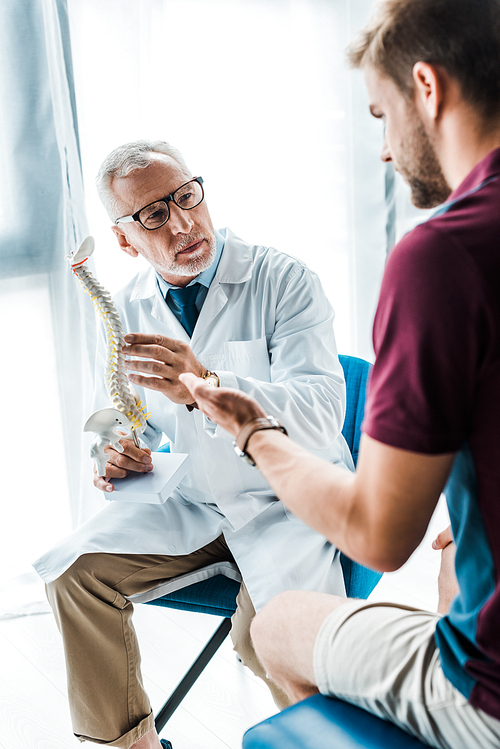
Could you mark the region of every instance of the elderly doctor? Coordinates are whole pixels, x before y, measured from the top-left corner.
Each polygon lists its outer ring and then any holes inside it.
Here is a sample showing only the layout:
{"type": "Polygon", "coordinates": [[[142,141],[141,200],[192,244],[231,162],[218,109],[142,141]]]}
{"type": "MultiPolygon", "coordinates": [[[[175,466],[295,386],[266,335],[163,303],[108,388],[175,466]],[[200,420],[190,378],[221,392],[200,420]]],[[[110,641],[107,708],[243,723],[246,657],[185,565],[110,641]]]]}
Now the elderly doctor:
{"type": "MultiPolygon", "coordinates": [[[[206,574],[240,575],[243,580],[232,627],[233,642],[244,663],[268,683],[278,706],[288,704],[284,693],[267,678],[253,650],[249,635],[250,619],[276,594],[293,588],[345,595],[338,550],[284,508],[260,473],[235,453],[230,435],[207,419],[197,408],[178,375],[189,371],[217,385],[238,389],[256,398],[267,413],[273,412],[292,437],[319,456],[352,469],[352,461],[341,431],[344,416],[345,388],[332,328],[333,313],[317,277],[301,262],[274,249],[247,244],[228,230],[215,231],[204,199],[203,179],[192,175],[179,152],[164,142],[139,141],[118,148],[105,159],[98,176],[98,192],[114,224],[112,229],[122,250],[133,257],[141,255],[151,264],[119,293],[115,301],[127,331],[130,377],[151,413],[141,449],[123,439],[124,453],[109,448],[105,477],[93,477],[97,488],[112,492],[110,478],[151,470],[162,433],[170,439],[172,451],[190,453],[191,469],[164,505],[112,502],[34,564],[48,585],[48,596],[64,640],[73,728],[78,738],[127,749],[160,749],[150,705],[140,677],[138,645],[131,622],[134,600],[147,601],[166,593],[176,577],[189,584],[206,574]]],[[[108,405],[104,382],[98,384],[96,407],[108,405]]],[[[104,334],[96,372],[103,381],[104,334]]]]}

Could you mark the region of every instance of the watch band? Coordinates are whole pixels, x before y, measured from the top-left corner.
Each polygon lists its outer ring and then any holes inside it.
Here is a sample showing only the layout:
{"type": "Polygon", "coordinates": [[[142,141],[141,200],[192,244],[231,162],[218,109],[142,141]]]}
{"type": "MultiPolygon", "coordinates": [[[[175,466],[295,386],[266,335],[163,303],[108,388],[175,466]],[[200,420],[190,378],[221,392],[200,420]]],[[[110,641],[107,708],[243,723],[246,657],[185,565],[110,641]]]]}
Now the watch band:
{"type": "Polygon", "coordinates": [[[287,430],[272,416],[266,417],[258,417],[251,420],[244,425],[241,429],[233,443],[234,449],[237,455],[243,459],[252,466],[257,465],[246,449],[250,438],[255,432],[270,429],[280,431],[287,436],[287,430]]]}

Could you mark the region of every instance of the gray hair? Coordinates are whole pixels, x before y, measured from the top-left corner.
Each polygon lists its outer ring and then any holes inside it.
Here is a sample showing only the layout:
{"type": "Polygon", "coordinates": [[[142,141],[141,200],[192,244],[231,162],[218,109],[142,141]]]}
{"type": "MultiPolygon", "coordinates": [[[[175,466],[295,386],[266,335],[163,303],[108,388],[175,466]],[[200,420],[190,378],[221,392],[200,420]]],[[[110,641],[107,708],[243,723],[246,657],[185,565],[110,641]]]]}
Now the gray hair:
{"type": "Polygon", "coordinates": [[[125,177],[134,170],[147,168],[154,160],[154,153],[165,154],[173,159],[185,170],[188,175],[192,176],[179,150],[164,141],[138,140],[121,146],[113,150],[102,163],[96,178],[96,186],[99,197],[113,224],[119,213],[119,202],[111,188],[112,179],[125,177]]]}

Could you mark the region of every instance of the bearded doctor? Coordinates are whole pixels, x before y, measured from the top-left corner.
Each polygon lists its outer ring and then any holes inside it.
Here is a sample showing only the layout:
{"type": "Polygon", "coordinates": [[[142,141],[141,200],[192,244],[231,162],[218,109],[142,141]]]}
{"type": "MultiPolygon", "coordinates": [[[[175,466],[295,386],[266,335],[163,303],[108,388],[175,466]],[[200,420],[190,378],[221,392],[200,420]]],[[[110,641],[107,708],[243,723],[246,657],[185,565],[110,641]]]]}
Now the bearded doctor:
{"type": "MultiPolygon", "coordinates": [[[[275,594],[292,589],[345,595],[338,549],[285,509],[261,474],[234,452],[231,435],[204,416],[178,376],[185,371],[204,378],[214,387],[223,386],[248,394],[286,426],[290,436],[318,456],[352,470],[350,453],[342,435],[346,391],[333,333],[333,312],[317,277],[300,261],[271,248],[248,244],[227,229],[215,232],[204,197],[204,180],[189,171],[180,153],[165,142],[138,141],[118,148],[105,159],[97,178],[98,192],[113,223],[112,229],[122,251],[133,257],[142,256],[150,264],[117,295],[115,302],[125,328],[130,378],[151,413],[140,449],[124,438],[122,454],[109,447],[105,477],[94,476],[94,484],[105,492],[113,492],[112,478],[150,471],[163,434],[169,439],[172,452],[190,453],[191,469],[168,500],[162,505],[113,501],[34,564],[47,584],[48,596],[64,641],[73,729],[80,739],[125,749],[161,749],[148,697],[141,683],[139,648],[131,622],[134,601],[148,601],[167,593],[177,577],[189,584],[208,574],[226,574],[242,581],[232,632],[233,643],[243,662],[268,683],[279,707],[288,704],[285,694],[267,678],[250,642],[249,629],[252,618],[275,594]]],[[[109,404],[103,382],[105,341],[103,333],[97,363],[96,409],[109,404]]]]}

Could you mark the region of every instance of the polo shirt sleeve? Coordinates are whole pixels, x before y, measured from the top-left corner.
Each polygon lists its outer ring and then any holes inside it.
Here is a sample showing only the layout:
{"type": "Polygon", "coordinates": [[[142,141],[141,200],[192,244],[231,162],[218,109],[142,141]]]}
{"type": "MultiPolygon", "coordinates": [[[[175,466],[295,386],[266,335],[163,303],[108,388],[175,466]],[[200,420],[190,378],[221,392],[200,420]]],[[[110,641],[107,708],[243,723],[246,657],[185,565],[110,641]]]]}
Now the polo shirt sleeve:
{"type": "Polygon", "coordinates": [[[435,454],[457,451],[470,431],[477,375],[487,344],[487,319],[480,280],[471,257],[452,236],[428,223],[420,226],[404,238],[394,250],[387,264],[375,319],[373,336],[376,359],[370,379],[363,431],[374,439],[391,446],[420,453],[435,454]]]}

